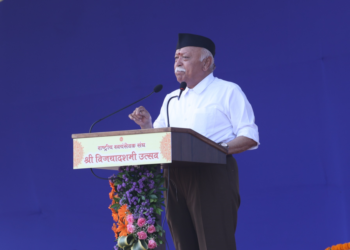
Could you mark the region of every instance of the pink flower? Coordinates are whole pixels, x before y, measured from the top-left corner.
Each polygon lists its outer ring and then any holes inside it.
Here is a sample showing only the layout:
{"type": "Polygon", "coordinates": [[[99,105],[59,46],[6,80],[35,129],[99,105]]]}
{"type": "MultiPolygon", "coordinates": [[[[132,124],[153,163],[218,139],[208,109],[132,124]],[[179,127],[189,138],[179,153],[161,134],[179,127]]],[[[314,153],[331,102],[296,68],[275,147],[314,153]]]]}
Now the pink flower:
{"type": "Polygon", "coordinates": [[[154,233],[156,230],[157,229],[153,226],[155,225],[150,225],[147,230],[148,233],[154,233]]]}
{"type": "Polygon", "coordinates": [[[128,224],[127,227],[127,231],[130,231],[128,232],[133,233],[135,229],[135,226],[131,225],[133,224],[128,224]]]}
{"type": "Polygon", "coordinates": [[[147,234],[143,231],[141,231],[137,233],[139,239],[142,240],[146,239],[147,238],[147,234]]]}
{"type": "Polygon", "coordinates": [[[130,215],[127,215],[126,219],[128,222],[128,223],[132,224],[134,221],[133,215],[132,214],[128,214],[130,215]]]}
{"type": "Polygon", "coordinates": [[[157,243],[152,239],[150,239],[148,243],[148,247],[149,249],[153,249],[157,247],[157,243]]]}
{"type": "Polygon", "coordinates": [[[139,218],[137,222],[137,225],[140,227],[144,226],[146,222],[146,219],[144,218],[139,218]]]}

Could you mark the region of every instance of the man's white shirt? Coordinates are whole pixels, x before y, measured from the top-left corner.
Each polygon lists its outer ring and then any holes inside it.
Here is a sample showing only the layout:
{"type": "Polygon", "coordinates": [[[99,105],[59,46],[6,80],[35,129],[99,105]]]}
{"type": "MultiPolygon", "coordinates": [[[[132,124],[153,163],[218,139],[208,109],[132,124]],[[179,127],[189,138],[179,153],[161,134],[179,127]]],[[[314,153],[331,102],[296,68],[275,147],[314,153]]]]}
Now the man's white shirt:
{"type": "MultiPolygon", "coordinates": [[[[223,142],[227,143],[239,136],[244,136],[254,140],[259,144],[259,137],[258,128],[255,122],[253,110],[245,95],[241,89],[237,84],[219,79],[211,73],[192,89],[186,88],[182,94],[179,101],[177,97],[172,99],[169,104],[169,119],[171,127],[185,128],[189,128],[218,143],[223,142]]],[[[167,105],[169,98],[179,95],[179,90],[175,90],[166,96],[159,115],[152,127],[157,128],[167,127],[167,105]]],[[[250,149],[255,149],[259,146],[257,146],[250,149]]]]}

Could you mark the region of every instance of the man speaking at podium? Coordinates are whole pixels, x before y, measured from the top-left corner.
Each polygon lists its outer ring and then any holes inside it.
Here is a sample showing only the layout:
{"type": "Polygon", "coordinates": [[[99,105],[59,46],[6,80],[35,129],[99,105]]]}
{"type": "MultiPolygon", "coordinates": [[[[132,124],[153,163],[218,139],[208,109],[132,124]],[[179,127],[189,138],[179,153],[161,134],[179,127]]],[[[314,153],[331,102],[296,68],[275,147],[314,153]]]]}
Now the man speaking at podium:
{"type": "MultiPolygon", "coordinates": [[[[174,71],[178,82],[187,82],[187,87],[183,92],[179,100],[175,98],[169,102],[169,119],[171,127],[189,128],[218,143],[228,148],[227,165],[205,164],[182,167],[172,164],[170,175],[170,184],[167,213],[167,219],[176,250],[215,250],[219,249],[236,250],[235,235],[237,220],[237,213],[240,203],[237,163],[232,155],[251,149],[257,149],[259,142],[259,136],[252,108],[245,95],[237,84],[219,79],[213,76],[214,69],[215,43],[210,39],[202,36],[191,34],[179,34],[175,55],[174,71]]],[[[135,121],[142,129],[167,127],[167,105],[169,98],[179,95],[180,90],[176,90],[166,96],[159,115],[152,126],[152,119],[148,111],[143,107],[136,108],[129,118],[135,121]]],[[[163,175],[167,178],[168,173],[166,168],[163,175]]]]}

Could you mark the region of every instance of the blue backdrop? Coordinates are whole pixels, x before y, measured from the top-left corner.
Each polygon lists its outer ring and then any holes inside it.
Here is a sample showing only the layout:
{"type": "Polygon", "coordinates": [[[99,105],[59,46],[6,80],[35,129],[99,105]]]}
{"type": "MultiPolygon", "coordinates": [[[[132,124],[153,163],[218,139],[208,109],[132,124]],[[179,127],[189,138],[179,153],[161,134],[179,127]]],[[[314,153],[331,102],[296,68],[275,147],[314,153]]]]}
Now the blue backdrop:
{"type": "MultiPolygon", "coordinates": [[[[246,152],[236,156],[239,166],[242,203],[240,207],[236,237],[239,250],[258,249],[265,250],[324,249],[331,245],[350,241],[350,155],[349,151],[350,31],[350,0],[226,1],[158,0],[144,1],[102,0],[49,0],[2,0],[0,4],[0,64],[1,102],[0,245],[1,250],[24,249],[80,250],[112,249],[114,239],[108,194],[110,190],[108,183],[93,177],[89,170],[72,170],[72,133],[87,133],[90,125],[99,118],[151,92],[154,85],[163,84],[164,89],[142,103],[156,119],[165,95],[178,87],[173,71],[173,60],[178,32],[186,32],[209,36],[217,45],[215,76],[239,84],[253,106],[261,138],[261,145],[258,150],[246,152]]],[[[94,131],[105,131],[137,129],[137,125],[127,118],[133,107],[95,126],[94,131]]],[[[99,170],[98,175],[111,176],[111,171],[99,170]]]]}

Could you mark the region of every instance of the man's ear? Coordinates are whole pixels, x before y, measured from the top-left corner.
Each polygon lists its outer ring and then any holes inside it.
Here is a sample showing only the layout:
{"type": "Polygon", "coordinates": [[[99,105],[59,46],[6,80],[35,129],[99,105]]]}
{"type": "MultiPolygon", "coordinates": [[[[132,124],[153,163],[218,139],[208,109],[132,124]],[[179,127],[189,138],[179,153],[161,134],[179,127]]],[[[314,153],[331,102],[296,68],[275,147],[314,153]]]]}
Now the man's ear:
{"type": "Polygon", "coordinates": [[[204,60],[203,71],[208,71],[212,62],[213,58],[210,56],[209,56],[204,60]]]}

